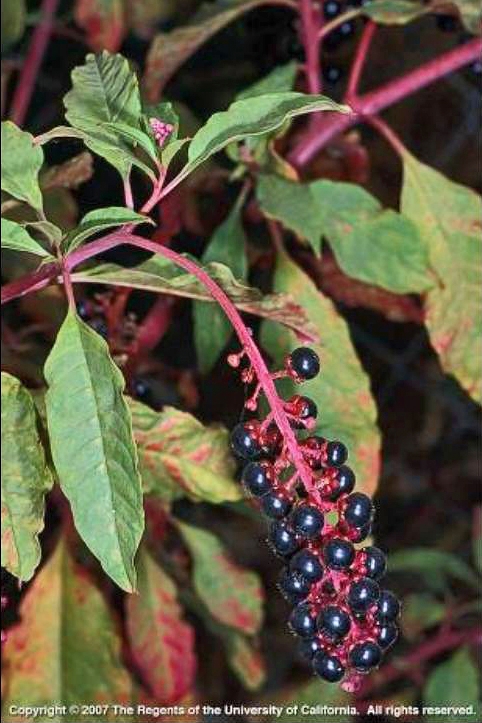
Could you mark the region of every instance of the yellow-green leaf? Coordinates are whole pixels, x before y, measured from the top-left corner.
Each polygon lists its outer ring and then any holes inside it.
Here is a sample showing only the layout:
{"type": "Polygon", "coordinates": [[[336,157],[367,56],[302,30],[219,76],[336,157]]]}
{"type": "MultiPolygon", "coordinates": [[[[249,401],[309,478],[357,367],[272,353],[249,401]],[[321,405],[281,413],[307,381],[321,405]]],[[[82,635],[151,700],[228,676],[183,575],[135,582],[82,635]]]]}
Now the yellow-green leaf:
{"type": "Polygon", "coordinates": [[[6,121],[1,123],[1,144],[2,148],[1,175],[1,188],[15,198],[25,202],[37,210],[42,209],[42,197],[38,180],[38,174],[43,162],[43,152],[40,146],[35,144],[33,136],[19,128],[12,121],[6,121]]]}
{"type": "Polygon", "coordinates": [[[1,378],[2,433],[2,462],[1,509],[2,528],[1,541],[1,565],[22,581],[29,581],[40,561],[41,552],[38,536],[44,526],[45,495],[52,485],[52,476],[48,467],[43,447],[39,437],[35,407],[32,397],[19,380],[2,371],[1,378]]]}
{"type": "Polygon", "coordinates": [[[38,242],[33,239],[25,228],[16,222],[3,218],[1,220],[1,248],[30,253],[44,258],[50,255],[38,242]]]}
{"type": "Polygon", "coordinates": [[[456,720],[462,720],[473,723],[480,720],[479,714],[481,714],[479,674],[478,669],[467,648],[461,648],[445,662],[438,665],[430,675],[424,688],[423,697],[425,706],[433,708],[450,708],[446,713],[435,710],[427,715],[427,720],[431,723],[452,723],[456,720]],[[467,715],[465,708],[473,707],[473,715],[467,715]]]}

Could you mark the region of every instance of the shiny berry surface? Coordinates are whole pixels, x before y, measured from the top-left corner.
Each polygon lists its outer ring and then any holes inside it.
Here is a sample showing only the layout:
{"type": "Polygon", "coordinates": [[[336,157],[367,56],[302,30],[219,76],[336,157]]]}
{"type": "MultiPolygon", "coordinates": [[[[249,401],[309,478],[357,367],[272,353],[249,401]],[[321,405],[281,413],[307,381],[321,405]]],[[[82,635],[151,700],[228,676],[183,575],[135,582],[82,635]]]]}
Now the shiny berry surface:
{"type": "Polygon", "coordinates": [[[323,557],[326,565],[332,569],[337,570],[342,570],[348,568],[353,562],[355,555],[355,550],[351,542],[341,539],[332,539],[324,546],[323,557]]]}
{"type": "Polygon", "coordinates": [[[369,546],[364,549],[365,561],[365,574],[369,577],[375,580],[379,580],[385,574],[387,566],[386,556],[380,549],[374,546],[369,546]]]}
{"type": "Polygon", "coordinates": [[[267,465],[255,462],[251,462],[244,467],[241,478],[244,486],[251,495],[259,497],[269,492],[272,488],[272,484],[267,465]]]}
{"type": "Polygon", "coordinates": [[[397,619],[400,612],[400,603],[396,596],[390,590],[382,590],[377,604],[376,613],[377,619],[384,622],[391,622],[397,619]]]}
{"type": "Polygon", "coordinates": [[[340,639],[345,637],[349,632],[351,625],[350,615],[342,609],[336,606],[330,605],[323,609],[320,613],[317,619],[317,626],[319,631],[324,633],[329,637],[335,639],[340,639]]]}
{"type": "Polygon", "coordinates": [[[316,582],[323,577],[323,567],[318,556],[309,550],[303,549],[296,553],[291,560],[290,565],[290,569],[299,573],[306,579],[311,582],[316,582]]]}
{"type": "Polygon", "coordinates": [[[270,492],[261,498],[261,507],[264,514],[269,517],[275,519],[281,519],[287,516],[292,506],[292,502],[290,498],[282,493],[270,492]]]}
{"type": "Polygon", "coordinates": [[[291,515],[291,522],[294,530],[303,538],[311,539],[319,536],[324,524],[324,516],[315,506],[302,504],[295,508],[291,515]]]}
{"type": "Polygon", "coordinates": [[[396,625],[392,623],[388,623],[381,626],[378,631],[377,640],[378,645],[383,649],[381,650],[386,650],[392,646],[396,642],[399,633],[396,625]]]}
{"type": "Polygon", "coordinates": [[[244,424],[240,423],[233,428],[231,435],[231,444],[234,454],[241,459],[252,460],[258,456],[260,452],[260,447],[254,437],[253,433],[244,424]]]}
{"type": "Polygon", "coordinates": [[[310,591],[311,583],[299,573],[285,568],[281,575],[279,583],[279,588],[286,600],[292,603],[298,603],[306,598],[310,591]]]}
{"type": "Polygon", "coordinates": [[[311,638],[316,631],[316,622],[309,605],[301,603],[294,608],[289,618],[289,625],[292,631],[301,637],[311,638]]]}
{"type": "Polygon", "coordinates": [[[380,589],[377,583],[370,578],[365,577],[351,584],[348,594],[348,603],[351,609],[360,612],[365,612],[377,601],[380,595],[380,589]]]}
{"type": "Polygon", "coordinates": [[[337,441],[330,441],[327,446],[327,463],[331,466],[339,467],[344,464],[348,457],[348,452],[346,447],[341,442],[337,441]]]}
{"type": "Polygon", "coordinates": [[[368,524],[371,521],[373,513],[373,505],[369,497],[362,493],[355,492],[347,497],[343,515],[346,522],[356,528],[361,528],[368,524]]]}
{"type": "Polygon", "coordinates": [[[282,556],[288,556],[294,553],[299,547],[299,540],[292,528],[283,521],[279,521],[272,523],[269,533],[269,540],[276,553],[282,556]]]}
{"type": "Polygon", "coordinates": [[[289,359],[289,365],[291,369],[300,380],[309,380],[315,378],[318,374],[320,370],[320,364],[318,355],[311,349],[307,347],[299,347],[291,352],[289,359]]]}
{"type": "Polygon", "coordinates": [[[342,679],[345,671],[339,659],[335,656],[323,652],[319,652],[314,655],[312,662],[312,666],[315,673],[317,675],[322,679],[328,682],[337,682],[342,679]]]}
{"type": "Polygon", "coordinates": [[[350,662],[356,670],[363,673],[368,672],[380,664],[382,653],[380,646],[373,642],[368,641],[355,645],[350,652],[349,657],[350,662]]]}
{"type": "Polygon", "coordinates": [[[298,649],[301,656],[306,660],[311,661],[314,655],[318,652],[322,650],[322,646],[320,640],[315,637],[310,637],[308,638],[303,638],[299,643],[298,649]]]}

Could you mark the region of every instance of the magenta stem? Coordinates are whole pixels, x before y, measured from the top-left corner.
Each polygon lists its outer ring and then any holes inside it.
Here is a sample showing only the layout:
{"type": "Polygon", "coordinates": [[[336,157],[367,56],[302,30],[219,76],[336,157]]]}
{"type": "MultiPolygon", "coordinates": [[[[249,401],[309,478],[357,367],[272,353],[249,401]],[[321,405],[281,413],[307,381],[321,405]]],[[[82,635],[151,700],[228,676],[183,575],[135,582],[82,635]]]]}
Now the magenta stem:
{"type": "Polygon", "coordinates": [[[383,136],[398,155],[402,157],[406,151],[405,147],[400,139],[388,124],[380,118],[376,116],[367,118],[367,122],[372,126],[383,136]]]}
{"type": "Polygon", "coordinates": [[[377,26],[372,20],[369,20],[365,26],[359,43],[357,49],[351,70],[344,99],[346,103],[350,104],[351,100],[356,97],[360,80],[366,60],[377,26]]]}
{"type": "Polygon", "coordinates": [[[18,80],[12,102],[9,116],[11,120],[21,127],[24,123],[37,78],[50,37],[54,27],[56,11],[60,0],[43,0],[41,8],[41,19],[34,31],[26,58],[18,80]]]}
{"type": "Polygon", "coordinates": [[[308,164],[331,139],[363,120],[398,102],[405,97],[458,69],[479,59],[482,52],[482,39],[476,38],[424,64],[418,68],[362,96],[351,99],[352,114],[325,113],[317,117],[317,122],[310,125],[298,144],[288,156],[288,161],[296,167],[300,168],[308,164]]]}
{"type": "Polygon", "coordinates": [[[321,24],[320,17],[320,10],[312,0],[301,0],[300,8],[301,30],[301,37],[305,50],[306,61],[305,70],[309,92],[312,94],[319,94],[322,88],[319,57],[319,29],[321,24]]]}

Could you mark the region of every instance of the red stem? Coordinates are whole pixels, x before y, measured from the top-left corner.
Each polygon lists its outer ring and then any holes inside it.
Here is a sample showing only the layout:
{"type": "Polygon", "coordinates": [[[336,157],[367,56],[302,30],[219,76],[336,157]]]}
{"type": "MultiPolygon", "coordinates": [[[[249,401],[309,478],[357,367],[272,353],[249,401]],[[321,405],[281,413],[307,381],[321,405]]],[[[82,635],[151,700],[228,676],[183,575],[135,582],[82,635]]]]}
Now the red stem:
{"type": "Polygon", "coordinates": [[[60,0],[43,0],[41,8],[41,19],[33,33],[27,56],[18,80],[10,111],[10,119],[19,126],[23,125],[34,89],[37,77],[54,25],[57,8],[60,0]]]}
{"type": "Polygon", "coordinates": [[[319,94],[321,91],[321,78],[319,58],[319,45],[320,11],[311,0],[301,0],[300,10],[301,26],[301,38],[305,49],[306,63],[305,67],[308,89],[311,94],[319,94]]]}
{"type": "Polygon", "coordinates": [[[372,20],[369,20],[365,26],[359,43],[351,69],[344,100],[349,104],[352,99],[356,97],[359,83],[367,57],[377,26],[372,20]]]}
{"type": "Polygon", "coordinates": [[[388,124],[380,118],[376,117],[367,118],[367,122],[375,128],[387,141],[393,149],[399,156],[403,156],[406,149],[400,139],[388,124]]]}
{"type": "Polygon", "coordinates": [[[482,631],[478,628],[472,628],[468,630],[448,630],[435,637],[424,642],[412,652],[403,658],[398,659],[392,663],[384,666],[380,672],[367,679],[358,692],[357,697],[368,697],[374,689],[388,684],[408,674],[413,676],[413,671],[425,662],[445,652],[466,644],[482,644],[482,631]]]}
{"type": "Polygon", "coordinates": [[[39,290],[48,286],[51,282],[60,273],[60,265],[56,263],[42,265],[39,270],[25,275],[18,279],[4,285],[1,290],[1,305],[14,299],[39,290]]]}
{"type": "Polygon", "coordinates": [[[316,123],[310,124],[297,146],[289,153],[288,160],[294,166],[299,168],[308,164],[331,139],[366,118],[377,114],[382,110],[431,83],[464,66],[477,60],[482,52],[482,39],[476,38],[424,64],[418,68],[360,97],[351,99],[353,114],[323,113],[316,123]]]}

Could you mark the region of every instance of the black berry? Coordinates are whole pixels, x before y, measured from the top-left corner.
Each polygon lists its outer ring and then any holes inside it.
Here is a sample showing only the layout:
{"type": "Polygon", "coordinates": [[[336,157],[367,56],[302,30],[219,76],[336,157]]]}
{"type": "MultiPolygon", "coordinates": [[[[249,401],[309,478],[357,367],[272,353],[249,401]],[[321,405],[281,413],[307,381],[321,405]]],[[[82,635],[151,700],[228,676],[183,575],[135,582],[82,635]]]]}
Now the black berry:
{"type": "Polygon", "coordinates": [[[133,391],[136,397],[140,399],[144,399],[150,395],[151,389],[149,383],[145,380],[138,377],[133,380],[133,391]]]}
{"type": "Polygon", "coordinates": [[[344,674],[344,669],[338,658],[333,655],[329,655],[323,652],[319,652],[314,655],[312,663],[313,669],[314,671],[319,677],[328,682],[337,682],[341,680],[344,674]]]}
{"type": "Polygon", "coordinates": [[[388,624],[381,626],[378,632],[377,641],[382,650],[386,650],[393,645],[396,641],[398,637],[398,630],[397,626],[392,623],[388,623],[388,624]]]}
{"type": "Polygon", "coordinates": [[[309,605],[301,603],[297,605],[292,612],[289,619],[289,626],[295,633],[301,637],[311,638],[316,633],[316,622],[309,605]]]}
{"type": "Polygon", "coordinates": [[[349,656],[350,662],[355,669],[359,672],[367,672],[378,665],[380,663],[382,652],[378,644],[368,641],[367,642],[356,644],[350,652],[349,656]]]}
{"type": "Polygon", "coordinates": [[[295,531],[301,536],[305,538],[312,539],[319,535],[323,527],[324,521],[323,515],[318,509],[318,508],[312,505],[302,504],[295,508],[291,516],[292,525],[295,531]]]}
{"type": "Polygon", "coordinates": [[[345,637],[349,632],[351,625],[350,617],[345,611],[338,607],[333,605],[330,605],[323,609],[322,609],[317,619],[318,630],[324,633],[329,637],[333,639],[340,639],[345,637]]]}
{"type": "Polygon", "coordinates": [[[305,599],[309,593],[310,589],[310,584],[303,576],[296,572],[291,571],[286,568],[282,573],[279,583],[279,588],[285,598],[292,603],[298,603],[305,599]]]}
{"type": "Polygon", "coordinates": [[[287,516],[292,506],[292,501],[285,494],[273,492],[269,492],[261,498],[261,504],[263,512],[269,517],[275,519],[281,519],[287,516]]]}
{"type": "Polygon", "coordinates": [[[396,596],[390,590],[382,590],[379,599],[377,603],[376,616],[379,621],[384,623],[387,622],[393,622],[398,616],[400,612],[400,603],[396,596]]]}
{"type": "Polygon", "coordinates": [[[336,486],[330,497],[331,501],[336,501],[342,494],[349,494],[354,490],[356,480],[354,472],[347,465],[342,465],[337,469],[335,481],[336,486]]]}
{"type": "Polygon", "coordinates": [[[359,528],[363,527],[371,521],[374,509],[371,501],[369,497],[362,493],[353,493],[346,498],[346,503],[343,515],[346,522],[354,527],[359,528]]]}
{"type": "Polygon", "coordinates": [[[89,326],[102,337],[106,340],[108,337],[108,328],[105,322],[101,318],[96,318],[89,322],[89,326]]]}
{"type": "Polygon", "coordinates": [[[337,83],[340,79],[342,75],[342,71],[338,66],[332,65],[326,65],[323,70],[323,75],[325,82],[329,84],[333,84],[337,83]]]}
{"type": "Polygon", "coordinates": [[[293,529],[284,521],[277,521],[271,524],[269,535],[269,540],[275,552],[282,556],[288,556],[294,553],[299,547],[299,541],[293,529]]]}
{"type": "Polygon", "coordinates": [[[240,423],[235,426],[231,434],[231,444],[234,454],[242,459],[251,460],[255,459],[260,454],[260,448],[249,429],[244,424],[240,423]]]}
{"type": "Polygon", "coordinates": [[[355,30],[355,21],[344,21],[337,29],[337,30],[341,37],[345,39],[350,37],[354,34],[355,30]]]}
{"type": "Polygon", "coordinates": [[[345,445],[338,441],[332,441],[327,444],[326,452],[327,458],[327,463],[329,466],[340,467],[347,460],[348,454],[347,447],[346,449],[345,445]]]}
{"type": "Polygon", "coordinates": [[[380,591],[378,584],[370,578],[365,577],[352,583],[349,590],[348,597],[348,603],[351,609],[360,612],[366,611],[379,599],[380,591]]]}
{"type": "Polygon", "coordinates": [[[310,380],[318,375],[320,368],[319,356],[311,349],[307,347],[299,347],[291,352],[288,358],[288,365],[298,378],[302,380],[310,380]]]}
{"type": "Polygon", "coordinates": [[[324,570],[317,555],[306,549],[302,549],[293,556],[290,563],[290,569],[299,573],[307,580],[311,582],[316,582],[322,578],[324,570]]]}
{"type": "Polygon", "coordinates": [[[89,317],[90,313],[89,306],[88,302],[87,302],[83,300],[79,300],[76,305],[77,311],[78,314],[81,319],[85,320],[89,317]]]}
{"type": "Polygon", "coordinates": [[[379,580],[385,574],[387,565],[385,554],[378,548],[374,546],[369,546],[364,549],[366,574],[369,577],[375,580],[379,580]]]}
{"type": "Polygon", "coordinates": [[[247,491],[254,496],[259,497],[271,491],[272,485],[269,473],[269,468],[264,464],[253,462],[251,462],[244,467],[242,474],[242,481],[247,491]]]}
{"type": "Polygon", "coordinates": [[[306,660],[311,661],[313,657],[317,652],[322,651],[322,647],[321,643],[319,639],[315,637],[311,638],[304,638],[300,641],[299,646],[299,652],[302,657],[306,660]]]}
{"type": "Polygon", "coordinates": [[[348,541],[336,538],[326,544],[323,551],[323,555],[326,565],[332,569],[339,570],[348,568],[354,560],[355,552],[353,545],[348,541]]]}
{"type": "Polygon", "coordinates": [[[336,0],[327,0],[324,4],[323,8],[323,12],[325,19],[332,19],[339,15],[341,11],[341,4],[336,0]]]}

